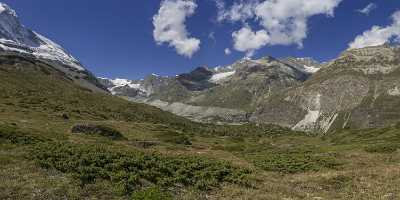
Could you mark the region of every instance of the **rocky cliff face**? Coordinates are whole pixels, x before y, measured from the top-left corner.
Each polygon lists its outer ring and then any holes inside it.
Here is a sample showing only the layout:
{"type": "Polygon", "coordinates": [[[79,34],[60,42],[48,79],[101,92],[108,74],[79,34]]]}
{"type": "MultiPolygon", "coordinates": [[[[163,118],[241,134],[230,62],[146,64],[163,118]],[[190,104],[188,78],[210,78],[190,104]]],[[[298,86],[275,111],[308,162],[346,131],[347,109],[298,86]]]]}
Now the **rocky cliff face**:
{"type": "Polygon", "coordinates": [[[383,46],[371,47],[360,49],[354,49],[346,51],[338,58],[322,69],[301,85],[290,89],[265,101],[259,105],[257,110],[251,118],[252,121],[266,123],[273,123],[291,127],[296,130],[317,131],[328,132],[329,130],[341,128],[357,128],[380,127],[390,125],[398,122],[400,118],[400,95],[399,91],[400,85],[400,52],[398,47],[383,46]]]}

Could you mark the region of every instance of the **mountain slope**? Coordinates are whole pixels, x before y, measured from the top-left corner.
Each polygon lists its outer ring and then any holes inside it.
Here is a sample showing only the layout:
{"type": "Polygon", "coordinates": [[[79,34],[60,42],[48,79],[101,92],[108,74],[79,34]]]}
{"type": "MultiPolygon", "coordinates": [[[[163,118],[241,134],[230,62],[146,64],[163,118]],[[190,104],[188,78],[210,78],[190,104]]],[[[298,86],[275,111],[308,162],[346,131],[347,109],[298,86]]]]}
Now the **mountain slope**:
{"type": "Polygon", "coordinates": [[[58,70],[62,71],[65,75],[74,80],[74,82],[88,89],[99,92],[106,92],[105,87],[99,83],[97,79],[88,71],[73,57],[62,48],[62,47],[41,35],[31,30],[26,28],[21,24],[15,11],[5,4],[0,2],[0,55],[15,55],[36,58],[52,66],[58,70]]]}
{"type": "Polygon", "coordinates": [[[252,117],[252,121],[267,123],[273,123],[291,127],[296,130],[319,131],[327,132],[327,131],[340,128],[359,128],[382,127],[394,124],[398,122],[400,118],[399,110],[400,106],[399,92],[400,84],[399,80],[400,70],[400,49],[397,47],[393,47],[386,45],[381,46],[371,47],[360,49],[354,49],[345,51],[339,58],[335,60],[315,74],[302,85],[291,89],[261,104],[258,109],[252,117]]]}

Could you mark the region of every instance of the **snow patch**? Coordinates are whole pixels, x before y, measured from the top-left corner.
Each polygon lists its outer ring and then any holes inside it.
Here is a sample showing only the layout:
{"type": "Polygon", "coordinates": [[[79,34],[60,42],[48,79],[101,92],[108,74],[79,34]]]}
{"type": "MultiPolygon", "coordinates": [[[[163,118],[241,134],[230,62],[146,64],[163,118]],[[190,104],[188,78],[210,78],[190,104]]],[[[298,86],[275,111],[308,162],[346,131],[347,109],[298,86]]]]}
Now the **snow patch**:
{"type": "Polygon", "coordinates": [[[317,72],[321,69],[320,68],[316,68],[318,67],[304,65],[304,71],[309,73],[313,73],[312,74],[317,72]]]}
{"type": "Polygon", "coordinates": [[[231,65],[227,66],[223,67],[225,66],[219,66],[221,65],[218,66],[213,68],[214,71],[217,72],[225,72],[229,70],[233,70],[233,67],[231,65]]]}
{"type": "Polygon", "coordinates": [[[6,9],[2,3],[0,3],[0,13],[3,13],[6,9]]]}
{"type": "Polygon", "coordinates": [[[139,89],[141,85],[140,84],[132,83],[132,81],[126,79],[116,78],[118,79],[110,80],[112,82],[114,86],[113,88],[120,87],[128,86],[128,87],[136,89],[139,89]]]}
{"type": "Polygon", "coordinates": [[[216,83],[224,80],[232,76],[237,72],[235,71],[229,71],[231,72],[226,72],[214,74],[210,79],[209,81],[213,83],[216,83]]]}
{"type": "Polygon", "coordinates": [[[102,79],[107,80],[111,82],[112,86],[107,88],[109,89],[108,90],[114,95],[118,94],[118,90],[117,89],[124,87],[129,87],[129,88],[137,90],[142,96],[147,96],[149,95],[149,91],[143,86],[141,82],[136,82],[131,80],[119,78],[113,79],[103,78],[99,78],[102,79]]]}
{"type": "Polygon", "coordinates": [[[0,2],[0,14],[2,14],[4,12],[8,12],[8,14],[13,15],[11,16],[17,17],[16,12],[7,5],[3,3],[0,2]]]}

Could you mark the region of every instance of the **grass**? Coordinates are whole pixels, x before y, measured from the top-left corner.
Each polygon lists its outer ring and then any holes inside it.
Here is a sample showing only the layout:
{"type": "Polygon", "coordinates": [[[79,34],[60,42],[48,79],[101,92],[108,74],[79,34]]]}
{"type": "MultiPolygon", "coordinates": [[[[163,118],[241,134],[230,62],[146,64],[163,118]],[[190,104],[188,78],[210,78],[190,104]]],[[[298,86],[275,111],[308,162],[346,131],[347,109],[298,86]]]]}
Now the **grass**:
{"type": "MultiPolygon", "coordinates": [[[[195,199],[207,197],[213,199],[238,199],[242,198],[259,199],[279,199],[283,197],[298,199],[307,199],[306,193],[319,197],[330,199],[378,199],[390,193],[399,194],[395,186],[400,180],[397,166],[400,161],[399,152],[373,153],[365,151],[370,142],[361,142],[349,145],[347,141],[339,144],[335,137],[319,138],[292,133],[242,137],[231,136],[187,135],[192,145],[178,144],[173,141],[166,140],[159,127],[151,124],[133,124],[129,122],[118,122],[102,121],[106,125],[111,124],[125,136],[126,140],[115,140],[69,133],[70,126],[78,122],[53,123],[50,131],[39,129],[35,122],[27,127],[25,123],[14,125],[0,125],[0,161],[3,165],[0,169],[0,174],[5,180],[0,185],[4,192],[2,198],[25,199],[12,194],[32,194],[32,188],[53,188],[45,190],[49,197],[60,198],[62,193],[71,198],[85,196],[93,198],[104,197],[110,199],[120,198],[124,199],[141,198],[153,199],[170,197],[174,199],[195,199]],[[130,144],[137,141],[154,141],[156,145],[143,148],[130,144]],[[359,191],[366,191],[367,194],[356,196],[359,191]],[[19,180],[12,186],[8,186],[13,180],[19,180]],[[23,174],[31,179],[25,179],[19,174],[23,174]],[[11,173],[15,175],[12,178],[7,175],[11,173]],[[23,185],[33,185],[28,187],[19,187],[23,185]],[[45,177],[54,177],[47,181],[45,177]]],[[[389,130],[386,134],[391,135],[393,130],[389,130]]],[[[376,137],[383,137],[384,132],[376,137]]]]}
{"type": "Polygon", "coordinates": [[[170,200],[174,199],[170,196],[172,195],[167,194],[159,189],[160,188],[153,187],[142,191],[138,191],[133,194],[132,197],[133,200],[170,200]]]}

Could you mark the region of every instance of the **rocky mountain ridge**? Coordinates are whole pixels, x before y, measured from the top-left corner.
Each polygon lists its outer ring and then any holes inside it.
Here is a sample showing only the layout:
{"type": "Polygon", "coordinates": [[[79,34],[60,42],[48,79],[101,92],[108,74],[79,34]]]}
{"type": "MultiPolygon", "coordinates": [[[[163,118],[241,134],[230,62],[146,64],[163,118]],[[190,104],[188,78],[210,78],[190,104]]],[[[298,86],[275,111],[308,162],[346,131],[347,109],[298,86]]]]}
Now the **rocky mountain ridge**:
{"type": "Polygon", "coordinates": [[[386,45],[370,47],[360,49],[354,49],[348,50],[343,53],[335,60],[315,74],[301,85],[290,89],[260,104],[256,112],[253,113],[251,120],[256,122],[280,124],[281,125],[291,127],[296,130],[318,131],[327,132],[334,129],[351,128],[366,128],[390,126],[398,122],[400,118],[399,111],[400,100],[398,90],[400,87],[399,77],[400,73],[400,48],[386,45]]]}
{"type": "MultiPolygon", "coordinates": [[[[266,97],[289,87],[299,84],[307,79],[315,71],[309,72],[303,70],[306,68],[305,59],[299,59],[299,62],[294,61],[290,64],[282,60],[276,59],[272,57],[265,57],[255,60],[248,58],[241,59],[231,65],[212,68],[204,67],[199,67],[188,73],[177,75],[173,77],[164,77],[153,74],[141,80],[114,79],[98,78],[114,95],[123,96],[132,101],[146,103],[188,118],[198,121],[239,123],[248,122],[250,114],[254,111],[258,101],[266,97]]],[[[316,71],[320,67],[306,63],[316,71]]],[[[315,60],[313,63],[318,64],[315,60]]]]}

